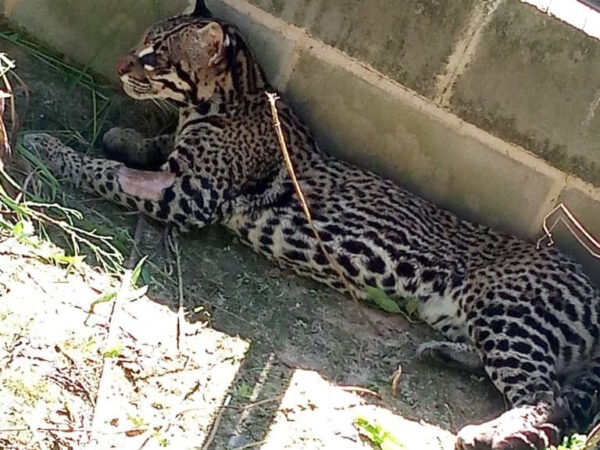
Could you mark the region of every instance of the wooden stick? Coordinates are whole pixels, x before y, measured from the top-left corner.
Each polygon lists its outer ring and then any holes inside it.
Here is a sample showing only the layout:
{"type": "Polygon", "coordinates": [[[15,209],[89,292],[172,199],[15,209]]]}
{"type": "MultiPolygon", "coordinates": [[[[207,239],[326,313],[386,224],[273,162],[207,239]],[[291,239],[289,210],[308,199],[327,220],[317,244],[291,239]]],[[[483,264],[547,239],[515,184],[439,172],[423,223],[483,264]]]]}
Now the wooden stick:
{"type": "Polygon", "coordinates": [[[378,398],[381,398],[381,394],[370,389],[358,386],[341,386],[341,389],[346,392],[363,394],[367,394],[378,398]]]}
{"type": "MultiPolygon", "coordinates": [[[[202,448],[202,450],[209,450],[211,447],[214,440],[225,410],[225,408],[221,408],[218,413],[214,421],[209,435],[207,439],[202,448]]],[[[228,395],[225,400],[223,406],[227,407],[231,400],[231,395],[228,395]]]]}
{"type": "Polygon", "coordinates": [[[301,187],[297,179],[293,165],[282,130],[276,103],[279,97],[276,93],[272,93],[266,92],[271,108],[273,124],[276,132],[287,170],[294,186],[295,192],[307,221],[316,239],[321,250],[332,267],[337,273],[349,294],[358,306],[358,310],[362,317],[373,329],[379,335],[381,335],[380,331],[370,318],[364,312],[361,307],[359,299],[356,296],[353,288],[344,274],[343,270],[339,264],[326,249],[318,231],[313,223],[308,203],[301,187]]]}

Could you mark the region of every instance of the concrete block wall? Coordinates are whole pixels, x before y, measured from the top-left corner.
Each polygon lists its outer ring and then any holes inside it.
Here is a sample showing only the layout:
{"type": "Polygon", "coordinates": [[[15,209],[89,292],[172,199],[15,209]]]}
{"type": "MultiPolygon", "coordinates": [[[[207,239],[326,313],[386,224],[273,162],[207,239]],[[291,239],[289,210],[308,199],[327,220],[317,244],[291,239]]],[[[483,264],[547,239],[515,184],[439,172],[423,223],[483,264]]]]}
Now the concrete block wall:
{"type": "Polygon", "coordinates": [[[24,28],[38,39],[64,54],[68,58],[116,81],[114,66],[117,57],[127,48],[135,44],[142,30],[159,19],[177,14],[187,6],[187,0],[167,0],[163,1],[143,0],[0,0],[0,12],[13,23],[24,28]]]}
{"type": "MultiPolygon", "coordinates": [[[[600,103],[598,54],[600,42],[518,0],[453,1],[423,0],[295,0],[207,0],[215,15],[236,24],[247,38],[269,78],[310,125],[323,149],[391,178],[428,199],[465,217],[532,239],[540,236],[543,217],[560,201],[565,201],[596,236],[600,234],[600,119],[595,112],[600,103]]],[[[182,0],[130,1],[88,0],[83,8],[74,0],[0,0],[5,16],[71,57],[114,79],[112,64],[116,56],[134,44],[142,29],[153,21],[182,9],[189,2],[182,0]],[[57,4],[64,4],[57,13],[57,4]]],[[[567,233],[559,233],[559,243],[584,261],[589,272],[600,281],[600,261],[590,258],[567,233]]]]}

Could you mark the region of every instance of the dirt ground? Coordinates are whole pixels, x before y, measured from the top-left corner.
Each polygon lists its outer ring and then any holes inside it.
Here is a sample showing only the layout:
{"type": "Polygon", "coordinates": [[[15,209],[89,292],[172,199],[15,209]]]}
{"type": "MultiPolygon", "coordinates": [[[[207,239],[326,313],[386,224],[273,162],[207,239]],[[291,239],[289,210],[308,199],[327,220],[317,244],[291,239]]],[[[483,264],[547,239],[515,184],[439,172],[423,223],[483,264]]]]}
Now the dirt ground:
{"type": "MultiPolygon", "coordinates": [[[[494,416],[503,409],[503,401],[488,380],[424,364],[414,357],[418,345],[437,336],[426,327],[368,307],[362,309],[377,325],[380,336],[363,321],[354,302],[324,287],[282,271],[241,244],[219,226],[178,237],[181,254],[182,291],[185,319],[181,324],[179,349],[176,344],[179,292],[176,260],[166,249],[164,227],[145,220],[138,242],[139,255],[150,255],[142,280],[150,286],[145,296],[97,268],[91,259],[69,271],[48,263],[42,251],[6,235],[0,244],[0,448],[203,448],[208,440],[215,449],[252,448],[370,448],[370,443],[359,435],[354,423],[360,416],[392,432],[401,449],[452,448],[452,434],[465,424],[494,416]],[[110,292],[120,292],[116,299],[97,306],[89,315],[90,303],[110,292]],[[391,390],[390,377],[401,366],[402,372],[395,397],[391,390]]],[[[111,107],[102,121],[94,120],[94,103],[89,89],[22,49],[0,40],[0,48],[17,62],[17,72],[31,89],[25,130],[45,130],[59,134],[78,129],[88,140],[115,125],[134,126],[148,134],[168,126],[170,118],[151,103],[134,103],[115,91],[102,91],[111,107]]],[[[113,235],[128,257],[138,217],[107,203],[79,195],[65,186],[66,203],[81,210],[98,231],[113,235]]],[[[24,95],[18,95],[23,108],[24,95]]]]}

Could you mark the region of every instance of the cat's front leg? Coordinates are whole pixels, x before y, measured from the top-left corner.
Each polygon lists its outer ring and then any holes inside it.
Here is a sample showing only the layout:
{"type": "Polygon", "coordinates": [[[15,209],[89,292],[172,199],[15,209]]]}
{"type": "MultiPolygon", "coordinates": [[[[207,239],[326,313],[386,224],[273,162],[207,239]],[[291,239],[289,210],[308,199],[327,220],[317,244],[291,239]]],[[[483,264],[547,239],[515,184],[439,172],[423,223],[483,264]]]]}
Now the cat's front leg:
{"type": "Polygon", "coordinates": [[[128,168],[123,163],[112,160],[88,157],[66,146],[58,139],[46,134],[30,134],[25,137],[24,142],[25,146],[38,153],[55,176],[65,179],[86,191],[94,193],[106,199],[140,211],[160,221],[173,224],[181,228],[199,227],[219,221],[219,209],[210,200],[213,196],[209,182],[187,174],[178,175],[167,171],[145,171],[128,168]]]}

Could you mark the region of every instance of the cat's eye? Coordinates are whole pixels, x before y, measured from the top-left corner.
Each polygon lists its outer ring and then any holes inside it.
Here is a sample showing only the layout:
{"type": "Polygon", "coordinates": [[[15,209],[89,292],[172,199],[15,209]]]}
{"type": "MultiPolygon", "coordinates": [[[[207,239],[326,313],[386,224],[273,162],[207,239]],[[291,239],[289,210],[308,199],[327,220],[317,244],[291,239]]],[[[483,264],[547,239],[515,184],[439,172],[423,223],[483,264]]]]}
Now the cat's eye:
{"type": "Polygon", "coordinates": [[[144,68],[145,69],[151,71],[155,69],[157,62],[157,58],[155,53],[149,53],[139,58],[140,63],[144,68]]]}
{"type": "Polygon", "coordinates": [[[157,64],[157,56],[152,47],[148,47],[150,48],[145,49],[138,54],[139,62],[146,70],[151,71],[155,69],[157,64]]]}

